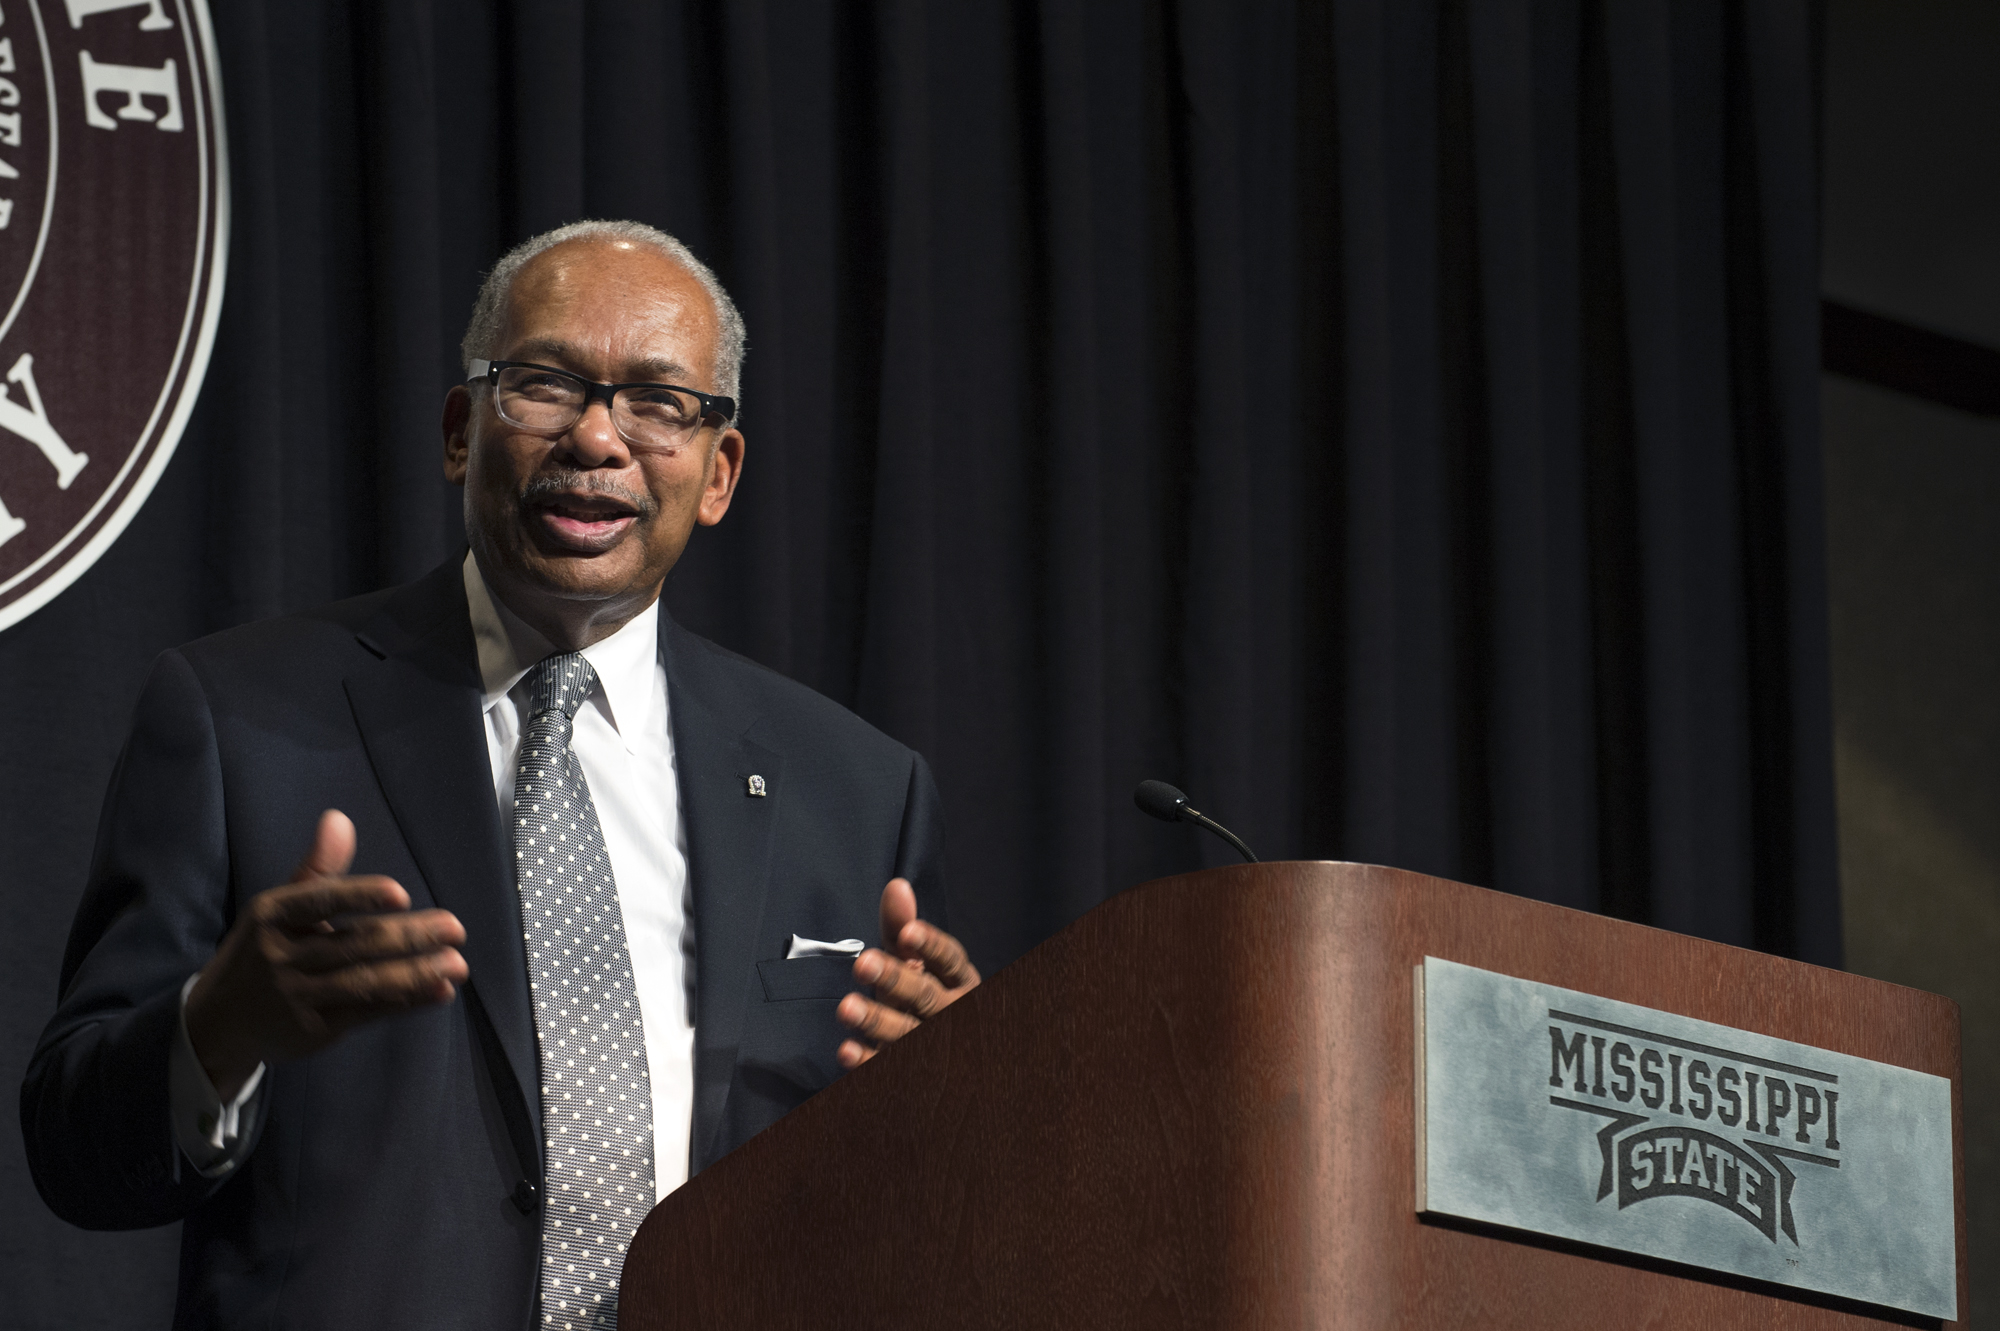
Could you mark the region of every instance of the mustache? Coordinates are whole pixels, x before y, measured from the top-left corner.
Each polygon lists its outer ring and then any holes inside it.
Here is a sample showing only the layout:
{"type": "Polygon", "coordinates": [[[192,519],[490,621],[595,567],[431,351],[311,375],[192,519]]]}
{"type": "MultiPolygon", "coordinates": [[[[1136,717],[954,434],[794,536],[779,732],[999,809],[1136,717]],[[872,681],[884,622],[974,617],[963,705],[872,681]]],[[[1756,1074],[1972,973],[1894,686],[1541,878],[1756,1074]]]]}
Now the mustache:
{"type": "Polygon", "coordinates": [[[521,488],[520,499],[523,506],[583,494],[612,498],[631,507],[643,518],[650,519],[658,514],[658,504],[649,494],[630,489],[605,476],[589,471],[572,471],[538,472],[528,478],[521,488]]]}

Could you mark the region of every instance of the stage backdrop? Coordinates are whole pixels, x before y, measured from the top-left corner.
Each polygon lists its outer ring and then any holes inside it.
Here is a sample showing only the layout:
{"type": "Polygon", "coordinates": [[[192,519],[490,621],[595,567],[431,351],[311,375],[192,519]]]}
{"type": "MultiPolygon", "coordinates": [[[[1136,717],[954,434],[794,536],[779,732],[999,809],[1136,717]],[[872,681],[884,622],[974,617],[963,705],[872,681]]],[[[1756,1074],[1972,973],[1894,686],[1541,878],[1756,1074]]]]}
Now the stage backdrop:
{"type": "MultiPolygon", "coordinates": [[[[1172,779],[1266,856],[1375,860],[1837,965],[1816,396],[1816,215],[1813,15],[1805,0],[1336,0],[728,4],[214,0],[234,181],[228,296],[204,394],[171,466],[122,540],[58,600],[0,636],[0,693],[10,699],[0,823],[2,1081],[14,1086],[47,1011],[104,784],[148,659],[173,642],[416,576],[459,549],[458,496],[441,481],[436,419],[479,273],[515,239],[578,216],[637,217],[679,234],[717,267],[749,318],[746,481],[726,524],[697,537],[668,594],[682,621],[837,698],[931,758],[946,799],[954,921],[991,968],[1127,884],[1231,857],[1223,846],[1142,818],[1129,794],[1143,776],[1172,779]]],[[[155,1325],[172,1281],[171,1233],[108,1238],[67,1231],[34,1198],[14,1133],[0,1147],[0,1275],[13,1325],[155,1325]]]]}

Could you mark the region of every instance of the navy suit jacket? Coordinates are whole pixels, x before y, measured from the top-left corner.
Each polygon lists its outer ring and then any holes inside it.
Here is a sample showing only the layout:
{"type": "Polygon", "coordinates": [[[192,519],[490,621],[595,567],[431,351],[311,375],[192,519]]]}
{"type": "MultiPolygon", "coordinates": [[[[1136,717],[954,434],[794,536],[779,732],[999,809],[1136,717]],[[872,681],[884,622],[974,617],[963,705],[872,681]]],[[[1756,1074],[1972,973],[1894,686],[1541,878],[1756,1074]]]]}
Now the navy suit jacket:
{"type": "MultiPolygon", "coordinates": [[[[541,1168],[537,1053],[517,898],[486,752],[481,683],[457,559],[412,585],[222,634],[164,654],[153,668],[106,799],[91,874],[64,960],[59,1009],[41,1038],[22,1089],[22,1121],[33,1177],[51,1208],[79,1226],[126,1229],[184,1220],[177,1327],[526,1327],[536,1292],[541,1168]],[[168,1060],[182,983],[207,961],[247,900],[290,877],[324,808],[342,808],[358,828],[356,872],[392,875],[420,907],[445,907],[465,924],[470,977],[457,1002],[359,1027],[321,1053],[268,1069],[248,1159],[224,1180],[203,1179],[177,1151],[168,1122],[168,1060]]],[[[846,958],[783,960],[788,936],[874,938],[880,888],[895,874],[911,878],[928,919],[943,921],[938,797],[923,758],[812,691],[678,628],[663,611],[660,630],[693,890],[696,1040],[692,1167],[699,1171],[837,1077],[835,1002],[852,987],[846,958]],[[751,775],[764,777],[764,797],[747,794],[751,775]]]]}

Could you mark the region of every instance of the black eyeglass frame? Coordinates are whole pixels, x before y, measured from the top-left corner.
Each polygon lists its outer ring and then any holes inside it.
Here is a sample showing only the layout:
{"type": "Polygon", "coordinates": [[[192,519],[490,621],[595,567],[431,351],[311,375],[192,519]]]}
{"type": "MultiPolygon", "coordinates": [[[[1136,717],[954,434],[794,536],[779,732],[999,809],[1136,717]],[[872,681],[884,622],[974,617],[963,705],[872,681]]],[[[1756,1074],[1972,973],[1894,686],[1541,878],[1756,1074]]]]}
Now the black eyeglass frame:
{"type": "MultiPolygon", "coordinates": [[[[608,414],[615,416],[615,395],[624,388],[665,389],[695,397],[700,405],[704,422],[711,416],[718,417],[725,427],[733,421],[737,404],[732,398],[705,393],[688,387],[651,381],[608,383],[589,380],[572,372],[534,362],[473,359],[469,365],[473,371],[467,382],[486,382],[497,393],[498,377],[507,368],[529,368],[567,378],[583,386],[586,395],[578,410],[579,420],[593,400],[603,400],[608,414]]],[[[509,421],[523,429],[533,430],[537,428],[509,421]]]]}

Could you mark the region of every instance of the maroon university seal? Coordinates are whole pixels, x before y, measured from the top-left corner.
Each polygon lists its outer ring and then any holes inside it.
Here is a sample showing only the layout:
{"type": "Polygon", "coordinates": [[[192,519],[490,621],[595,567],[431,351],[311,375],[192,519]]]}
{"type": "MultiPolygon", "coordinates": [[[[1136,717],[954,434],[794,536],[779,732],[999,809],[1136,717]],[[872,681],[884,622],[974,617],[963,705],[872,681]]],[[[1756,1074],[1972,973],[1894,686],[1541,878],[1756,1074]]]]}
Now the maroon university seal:
{"type": "Polygon", "coordinates": [[[13,624],[63,591],[107,549],[142,505],[172,455],[201,384],[221,303],[227,242],[227,170],[213,33],[204,0],[0,0],[0,629],[13,624]]]}

